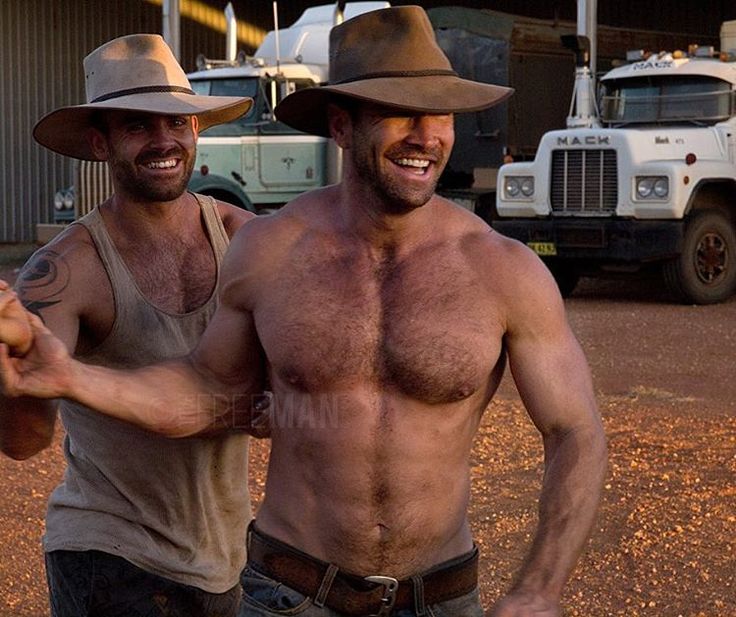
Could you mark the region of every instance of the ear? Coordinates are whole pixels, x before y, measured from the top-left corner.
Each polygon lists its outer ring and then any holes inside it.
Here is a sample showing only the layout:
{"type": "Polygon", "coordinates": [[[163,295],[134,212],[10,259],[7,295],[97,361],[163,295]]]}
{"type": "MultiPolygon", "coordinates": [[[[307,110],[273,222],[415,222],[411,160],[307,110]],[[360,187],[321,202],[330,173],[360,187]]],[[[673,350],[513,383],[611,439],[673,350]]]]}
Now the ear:
{"type": "Polygon", "coordinates": [[[198,116],[194,115],[191,118],[192,123],[192,127],[194,138],[196,139],[198,138],[199,130],[199,123],[198,116]]]}
{"type": "Polygon", "coordinates": [[[89,128],[87,132],[87,139],[91,149],[96,158],[101,161],[107,161],[109,157],[109,152],[107,136],[103,132],[96,128],[89,128]]]}
{"type": "Polygon", "coordinates": [[[350,149],[352,141],[352,119],[349,113],[344,109],[330,102],[327,109],[328,119],[328,125],[331,137],[335,140],[336,144],[343,149],[350,149]]]}

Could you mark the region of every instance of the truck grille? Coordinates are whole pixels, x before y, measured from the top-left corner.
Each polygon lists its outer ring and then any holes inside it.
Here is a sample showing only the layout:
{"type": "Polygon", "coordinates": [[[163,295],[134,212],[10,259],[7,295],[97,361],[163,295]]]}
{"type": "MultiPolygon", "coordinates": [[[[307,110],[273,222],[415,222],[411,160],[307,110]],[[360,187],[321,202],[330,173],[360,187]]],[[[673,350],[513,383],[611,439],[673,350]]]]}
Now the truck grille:
{"type": "Polygon", "coordinates": [[[551,185],[551,203],[553,213],[613,214],[616,210],[618,185],[617,180],[617,162],[616,151],[612,149],[597,150],[583,149],[574,150],[555,150],[552,154],[551,185]]]}

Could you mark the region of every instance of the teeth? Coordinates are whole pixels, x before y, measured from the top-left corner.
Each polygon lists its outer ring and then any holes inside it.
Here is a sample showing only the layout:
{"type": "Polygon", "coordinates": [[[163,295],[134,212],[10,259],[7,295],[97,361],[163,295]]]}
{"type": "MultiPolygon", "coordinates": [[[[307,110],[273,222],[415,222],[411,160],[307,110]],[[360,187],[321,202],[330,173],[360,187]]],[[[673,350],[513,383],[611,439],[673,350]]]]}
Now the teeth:
{"type": "Polygon", "coordinates": [[[153,169],[157,169],[172,168],[176,166],[177,162],[175,159],[164,161],[156,161],[148,163],[146,167],[153,169]]]}
{"type": "Polygon", "coordinates": [[[403,166],[407,166],[416,167],[422,169],[428,167],[430,163],[428,160],[417,159],[411,158],[401,158],[396,160],[396,163],[403,166]]]}

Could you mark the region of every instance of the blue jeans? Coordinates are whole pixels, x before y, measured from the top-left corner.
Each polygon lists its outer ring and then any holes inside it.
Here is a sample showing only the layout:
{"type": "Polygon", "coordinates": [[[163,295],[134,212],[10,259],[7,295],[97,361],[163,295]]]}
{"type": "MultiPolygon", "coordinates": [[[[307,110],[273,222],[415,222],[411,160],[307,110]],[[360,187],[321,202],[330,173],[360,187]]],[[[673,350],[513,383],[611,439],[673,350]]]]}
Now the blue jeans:
{"type": "Polygon", "coordinates": [[[122,558],[99,551],[53,551],[45,554],[52,617],[237,617],[242,592],[239,585],[222,594],[209,593],[198,588],[178,583],[143,570],[122,558]]]}
{"type": "MultiPolygon", "coordinates": [[[[313,604],[312,599],[258,572],[247,565],[241,576],[241,581],[244,592],[239,617],[275,617],[288,616],[311,617],[342,617],[342,614],[326,607],[320,607],[313,604]]],[[[480,604],[478,589],[457,598],[433,605],[427,606],[424,614],[419,616],[414,609],[405,609],[392,612],[392,617],[483,617],[484,612],[480,604]]]]}

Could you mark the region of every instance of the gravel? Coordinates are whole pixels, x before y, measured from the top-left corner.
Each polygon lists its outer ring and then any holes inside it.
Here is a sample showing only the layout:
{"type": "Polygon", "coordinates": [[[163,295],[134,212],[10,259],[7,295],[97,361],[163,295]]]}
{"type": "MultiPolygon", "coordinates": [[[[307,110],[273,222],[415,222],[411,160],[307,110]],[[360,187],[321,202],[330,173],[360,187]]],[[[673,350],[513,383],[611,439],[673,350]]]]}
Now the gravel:
{"type": "MultiPolygon", "coordinates": [[[[585,281],[567,302],[570,321],[588,356],[609,441],[610,464],[601,509],[593,535],[563,595],[566,616],[735,617],[736,611],[736,380],[732,377],[736,359],[736,298],[721,305],[701,307],[670,304],[658,281],[585,281]]],[[[473,483],[470,517],[482,555],[480,578],[482,595],[487,605],[500,596],[512,581],[534,532],[538,491],[542,472],[540,439],[525,414],[510,378],[506,376],[480,427],[470,465],[473,483]]],[[[0,456],[0,530],[0,616],[39,617],[48,615],[44,572],[40,546],[46,498],[63,473],[60,430],[54,447],[21,464],[0,456]]],[[[269,442],[253,443],[250,484],[257,504],[262,495],[269,442]]]]}

